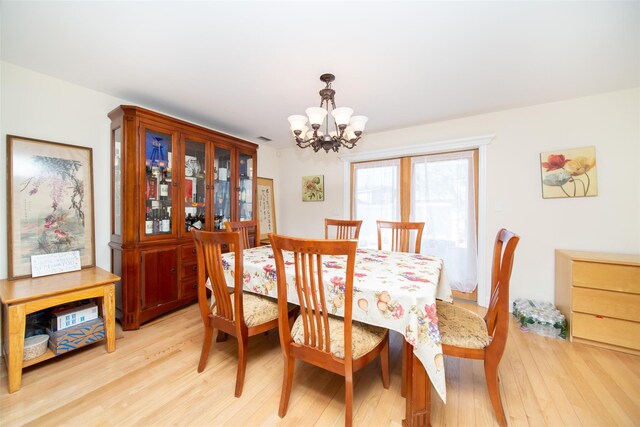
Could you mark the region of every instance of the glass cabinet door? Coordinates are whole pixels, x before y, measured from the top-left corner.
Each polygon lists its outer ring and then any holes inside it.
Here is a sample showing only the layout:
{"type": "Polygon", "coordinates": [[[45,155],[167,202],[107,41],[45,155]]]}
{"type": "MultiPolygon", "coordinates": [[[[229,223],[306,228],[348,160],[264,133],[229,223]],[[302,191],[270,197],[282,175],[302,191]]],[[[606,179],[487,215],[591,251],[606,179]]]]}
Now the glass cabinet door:
{"type": "Polygon", "coordinates": [[[231,196],[232,186],[231,187],[232,174],[231,150],[216,146],[214,156],[214,230],[225,230],[224,223],[232,220],[231,214],[232,214],[231,206],[232,200],[231,196]]]}
{"type": "Polygon", "coordinates": [[[249,221],[253,219],[253,213],[254,209],[253,202],[253,182],[254,160],[252,155],[240,152],[239,157],[239,184],[238,209],[239,207],[238,215],[239,221],[249,221]]]}
{"type": "Polygon", "coordinates": [[[120,126],[112,131],[113,150],[112,153],[113,157],[112,162],[113,171],[112,204],[113,209],[112,220],[112,234],[120,236],[122,233],[122,131],[120,126]]]}
{"type": "Polygon", "coordinates": [[[206,219],[206,193],[207,186],[206,173],[206,142],[197,141],[187,138],[185,142],[184,169],[184,231],[188,232],[193,228],[201,230],[205,229],[206,219]]]}
{"type": "Polygon", "coordinates": [[[142,238],[160,238],[175,232],[175,227],[172,210],[174,197],[174,187],[172,183],[172,155],[175,137],[171,134],[143,127],[145,164],[144,177],[142,191],[144,215],[142,238]]]}

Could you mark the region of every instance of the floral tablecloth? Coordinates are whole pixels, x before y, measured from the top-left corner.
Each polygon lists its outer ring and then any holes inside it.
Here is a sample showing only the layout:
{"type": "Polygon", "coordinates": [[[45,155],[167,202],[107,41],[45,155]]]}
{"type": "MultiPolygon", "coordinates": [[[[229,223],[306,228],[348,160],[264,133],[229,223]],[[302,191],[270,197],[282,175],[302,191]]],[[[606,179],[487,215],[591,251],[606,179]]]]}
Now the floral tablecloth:
{"type": "MultiPolygon", "coordinates": [[[[418,254],[382,251],[370,249],[358,249],[355,263],[353,320],[390,329],[402,333],[407,341],[413,345],[415,354],[424,365],[434,387],[445,402],[446,396],[444,366],[436,306],[436,298],[451,302],[451,290],[441,259],[418,254]]],[[[277,292],[275,261],[271,245],[244,250],[243,290],[276,298],[277,292]]],[[[323,256],[326,297],[333,314],[343,316],[346,256],[323,256]]],[[[223,254],[223,264],[228,285],[233,286],[234,253],[223,254]]],[[[294,274],[292,253],[285,252],[285,263],[288,275],[293,283],[294,274]]],[[[289,302],[298,304],[296,291],[289,293],[289,302]]]]}

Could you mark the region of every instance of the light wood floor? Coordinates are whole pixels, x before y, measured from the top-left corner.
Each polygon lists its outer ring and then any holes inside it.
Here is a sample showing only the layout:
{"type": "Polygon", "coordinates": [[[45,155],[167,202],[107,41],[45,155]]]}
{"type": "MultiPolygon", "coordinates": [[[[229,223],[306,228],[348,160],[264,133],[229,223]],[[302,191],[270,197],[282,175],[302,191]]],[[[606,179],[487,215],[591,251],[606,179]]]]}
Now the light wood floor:
{"type": "MultiPolygon", "coordinates": [[[[157,320],[136,331],[127,332],[117,342],[117,351],[107,355],[103,345],[96,345],[24,370],[22,390],[11,395],[7,394],[6,371],[3,366],[0,381],[0,425],[69,425],[98,426],[156,425],[303,426],[342,426],[344,418],[344,390],[342,378],[312,366],[298,363],[288,413],[282,421],[277,415],[282,373],[281,355],[276,332],[252,338],[249,345],[249,359],[243,395],[237,400],[233,395],[236,367],[236,347],[233,338],[224,343],[214,343],[206,370],[199,375],[196,371],[202,340],[202,328],[196,304],[157,320]]],[[[507,418],[511,426],[621,426],[640,425],[640,357],[521,332],[513,318],[506,350],[500,366],[501,388],[507,418]]],[[[432,425],[437,426],[496,425],[486,390],[482,362],[446,358],[448,401],[446,405],[432,392],[432,425]]],[[[400,396],[400,336],[394,333],[391,338],[391,388],[383,390],[377,361],[355,374],[354,423],[361,426],[398,426],[404,416],[405,401],[400,396]]]]}

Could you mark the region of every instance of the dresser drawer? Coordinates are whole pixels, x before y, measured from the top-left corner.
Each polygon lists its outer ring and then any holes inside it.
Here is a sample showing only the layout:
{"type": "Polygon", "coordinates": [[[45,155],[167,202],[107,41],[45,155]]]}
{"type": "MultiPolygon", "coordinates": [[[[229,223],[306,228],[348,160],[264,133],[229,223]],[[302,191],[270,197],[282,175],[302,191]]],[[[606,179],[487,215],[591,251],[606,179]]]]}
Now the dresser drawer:
{"type": "Polygon", "coordinates": [[[640,322],[640,295],[583,288],[573,288],[573,311],[590,314],[601,315],[607,317],[640,322]]]}
{"type": "Polygon", "coordinates": [[[195,245],[188,245],[186,246],[182,246],[181,253],[181,257],[183,260],[188,259],[192,259],[196,260],[197,259],[197,255],[195,245]]]}
{"type": "Polygon", "coordinates": [[[181,285],[181,296],[182,298],[189,297],[196,297],[197,295],[197,278],[194,278],[190,280],[189,279],[182,281],[181,285]]]}
{"type": "Polygon", "coordinates": [[[573,286],[599,289],[640,294],[640,267],[636,266],[609,264],[592,262],[573,261],[573,286]]]}
{"type": "Polygon", "coordinates": [[[584,339],[629,348],[636,350],[640,350],[640,323],[604,317],[599,317],[595,315],[579,313],[572,313],[572,337],[584,339]]]}
{"type": "Polygon", "coordinates": [[[182,263],[181,276],[182,279],[194,277],[197,278],[198,268],[197,262],[194,259],[193,261],[189,260],[187,261],[183,261],[182,263]]]}

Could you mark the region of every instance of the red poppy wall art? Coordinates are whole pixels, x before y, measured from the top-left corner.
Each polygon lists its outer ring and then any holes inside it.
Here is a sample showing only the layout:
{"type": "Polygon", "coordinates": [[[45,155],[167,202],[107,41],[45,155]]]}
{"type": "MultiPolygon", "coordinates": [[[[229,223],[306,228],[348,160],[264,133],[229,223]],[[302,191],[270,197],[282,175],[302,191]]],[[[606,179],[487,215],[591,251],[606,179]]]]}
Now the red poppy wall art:
{"type": "Polygon", "coordinates": [[[542,194],[544,198],[565,198],[593,196],[597,196],[597,187],[596,166],[595,147],[582,147],[541,153],[542,194]]]}

